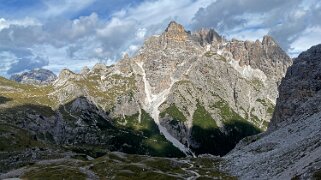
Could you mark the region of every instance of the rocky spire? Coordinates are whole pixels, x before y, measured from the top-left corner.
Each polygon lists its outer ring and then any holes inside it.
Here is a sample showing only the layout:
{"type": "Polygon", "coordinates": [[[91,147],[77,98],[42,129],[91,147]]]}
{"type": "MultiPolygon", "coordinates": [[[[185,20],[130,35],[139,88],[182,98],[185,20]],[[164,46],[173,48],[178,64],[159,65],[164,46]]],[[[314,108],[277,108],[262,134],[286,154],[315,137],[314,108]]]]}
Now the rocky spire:
{"type": "Polygon", "coordinates": [[[221,42],[223,38],[213,29],[212,29],[203,28],[198,31],[192,34],[193,38],[193,39],[200,43],[203,47],[204,46],[207,44],[212,44],[214,42],[221,42]]]}
{"type": "Polygon", "coordinates": [[[167,40],[167,41],[182,42],[187,40],[188,34],[185,30],[183,26],[182,25],[175,22],[176,21],[171,21],[166,29],[164,34],[167,40]]]}
{"type": "Polygon", "coordinates": [[[85,75],[89,73],[90,71],[90,69],[86,66],[84,67],[83,68],[80,73],[80,74],[85,75]]]}
{"type": "Polygon", "coordinates": [[[276,42],[271,36],[267,35],[266,34],[263,38],[262,43],[262,45],[271,46],[278,46],[276,42]]]}
{"type": "Polygon", "coordinates": [[[65,68],[65,69],[62,70],[59,75],[58,79],[61,79],[59,80],[63,79],[67,79],[71,76],[75,75],[75,73],[70,70],[65,68]]]}

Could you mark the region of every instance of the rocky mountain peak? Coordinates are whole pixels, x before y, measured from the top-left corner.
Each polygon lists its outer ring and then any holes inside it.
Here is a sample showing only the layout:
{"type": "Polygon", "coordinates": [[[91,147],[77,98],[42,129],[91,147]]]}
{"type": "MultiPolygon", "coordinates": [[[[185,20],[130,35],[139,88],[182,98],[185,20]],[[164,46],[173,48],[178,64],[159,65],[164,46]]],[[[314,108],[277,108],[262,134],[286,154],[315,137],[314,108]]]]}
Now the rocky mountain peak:
{"type": "Polygon", "coordinates": [[[274,39],[270,36],[269,35],[265,35],[263,38],[262,43],[263,45],[272,46],[278,46],[278,45],[274,39]]]}
{"type": "Polygon", "coordinates": [[[107,66],[105,64],[99,63],[95,65],[92,69],[92,71],[97,72],[105,71],[107,68],[107,66]]]}
{"type": "Polygon", "coordinates": [[[221,42],[223,39],[214,29],[202,28],[200,30],[195,32],[192,34],[193,38],[203,46],[205,46],[207,44],[212,44],[214,42],[221,42]]]}
{"type": "Polygon", "coordinates": [[[232,41],[228,41],[224,49],[231,53],[233,55],[233,59],[239,61],[240,66],[250,66],[255,69],[259,69],[265,73],[265,74],[274,76],[283,77],[285,73],[287,68],[292,62],[291,58],[284,52],[278,44],[274,41],[272,37],[268,36],[264,36],[262,42],[258,41],[258,40],[254,42],[250,41],[240,41],[232,38],[232,41]]]}
{"type": "Polygon", "coordinates": [[[165,36],[168,41],[174,41],[179,42],[186,41],[188,36],[188,35],[184,28],[181,24],[179,24],[174,21],[171,21],[165,31],[165,36]]]}
{"type": "Polygon", "coordinates": [[[63,69],[60,73],[58,78],[61,79],[67,79],[71,76],[76,74],[75,73],[68,69],[63,69]]]}
{"type": "Polygon", "coordinates": [[[171,21],[168,25],[168,26],[165,31],[166,32],[170,33],[173,32],[181,32],[179,33],[185,32],[185,28],[183,27],[184,26],[174,21],[171,21]]]}
{"type": "Polygon", "coordinates": [[[25,72],[21,74],[16,74],[10,77],[11,80],[21,83],[26,84],[42,85],[46,85],[51,83],[57,79],[57,77],[52,71],[44,69],[35,69],[28,72],[25,72]]]}
{"type": "Polygon", "coordinates": [[[80,74],[85,75],[89,73],[90,71],[90,69],[86,66],[84,67],[83,68],[80,73],[80,74]]]}

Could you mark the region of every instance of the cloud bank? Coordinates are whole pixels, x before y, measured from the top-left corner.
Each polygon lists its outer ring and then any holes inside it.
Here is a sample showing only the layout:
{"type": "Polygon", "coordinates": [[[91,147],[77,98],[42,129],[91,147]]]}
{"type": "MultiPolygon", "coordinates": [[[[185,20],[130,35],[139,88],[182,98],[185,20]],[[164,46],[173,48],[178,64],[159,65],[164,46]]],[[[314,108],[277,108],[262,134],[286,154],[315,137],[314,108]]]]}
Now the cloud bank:
{"type": "Polygon", "coordinates": [[[263,0],[147,0],[136,0],[132,1],[124,0],[115,1],[89,0],[80,1],[72,0],[43,0],[31,0],[30,2],[17,4],[7,1],[0,4],[0,29],[0,75],[5,76],[36,68],[47,68],[57,73],[63,68],[68,68],[74,71],[78,71],[84,66],[92,66],[99,62],[111,64],[118,60],[125,53],[134,54],[146,38],[152,35],[161,33],[172,19],[184,25],[187,29],[194,30],[203,27],[212,27],[228,38],[248,39],[253,40],[261,38],[265,34],[271,34],[288,53],[294,56],[310,46],[321,42],[321,21],[317,21],[321,18],[321,3],[317,0],[294,0],[290,1],[276,0],[267,1],[263,0]]]}
{"type": "Polygon", "coordinates": [[[265,34],[269,34],[276,39],[283,49],[287,51],[290,55],[295,56],[299,53],[305,50],[311,46],[321,42],[321,36],[320,32],[321,24],[321,2],[317,0],[293,0],[289,1],[279,0],[217,0],[205,8],[201,8],[196,14],[193,20],[192,24],[194,28],[199,27],[213,27],[228,37],[239,37],[242,39],[251,39],[253,40],[261,37],[265,34]]]}

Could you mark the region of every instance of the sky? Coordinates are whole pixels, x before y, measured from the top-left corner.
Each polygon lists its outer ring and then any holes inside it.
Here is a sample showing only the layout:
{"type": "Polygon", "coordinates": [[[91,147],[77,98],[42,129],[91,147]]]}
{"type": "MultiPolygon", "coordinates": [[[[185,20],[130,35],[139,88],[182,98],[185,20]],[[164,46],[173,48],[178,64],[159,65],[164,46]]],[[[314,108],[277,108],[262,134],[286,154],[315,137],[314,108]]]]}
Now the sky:
{"type": "Polygon", "coordinates": [[[91,67],[95,64],[101,62],[109,65],[115,63],[126,53],[133,56],[148,36],[162,33],[170,21],[174,20],[183,25],[188,30],[193,31],[202,28],[212,28],[228,39],[234,38],[242,40],[253,40],[260,39],[267,34],[272,36],[291,57],[295,57],[301,52],[314,45],[321,43],[321,0],[208,0],[80,0],[0,0],[0,76],[8,77],[13,74],[39,68],[46,68],[58,74],[64,67],[77,72],[85,66],[91,67]]]}

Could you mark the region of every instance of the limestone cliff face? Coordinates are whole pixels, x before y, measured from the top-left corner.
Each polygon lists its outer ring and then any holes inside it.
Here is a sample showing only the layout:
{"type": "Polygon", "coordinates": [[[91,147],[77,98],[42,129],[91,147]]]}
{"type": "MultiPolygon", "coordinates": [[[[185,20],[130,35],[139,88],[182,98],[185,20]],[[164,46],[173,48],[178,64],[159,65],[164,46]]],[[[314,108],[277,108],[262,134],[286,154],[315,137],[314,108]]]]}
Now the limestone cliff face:
{"type": "Polygon", "coordinates": [[[312,47],[308,50],[299,55],[294,61],[293,65],[289,69],[279,88],[280,94],[274,115],[269,126],[270,131],[280,127],[291,123],[310,116],[321,111],[320,101],[321,93],[320,94],[321,86],[321,73],[320,71],[321,65],[320,61],[321,57],[321,45],[317,45],[312,47]]]}
{"type": "Polygon", "coordinates": [[[200,153],[210,152],[216,154],[223,154],[239,140],[237,137],[232,137],[232,143],[226,146],[226,150],[204,150],[206,142],[200,143],[202,134],[197,132],[206,131],[206,136],[210,136],[208,143],[225,145],[217,139],[230,139],[229,134],[235,134],[241,137],[255,132],[254,128],[252,132],[245,132],[236,127],[235,122],[247,122],[255,127],[265,130],[272,115],[276,99],[278,95],[277,87],[285,73],[287,67],[291,64],[291,60],[274,41],[271,37],[265,36],[262,42],[240,41],[236,40],[228,41],[218,35],[215,31],[203,29],[197,32],[189,33],[179,24],[171,22],[165,32],[158,36],[154,36],[147,40],[138,54],[129,60],[136,76],[136,83],[139,102],[147,112],[154,114],[154,118],[169,134],[183,145],[200,153]],[[209,115],[205,117],[199,116],[200,112],[209,115]]]}
{"type": "Polygon", "coordinates": [[[321,55],[321,45],[317,45],[302,53],[294,61],[293,65],[288,68],[286,75],[279,87],[279,97],[277,100],[275,111],[267,132],[254,136],[243,139],[236,147],[236,148],[225,157],[226,161],[225,168],[242,179],[264,179],[267,177],[270,179],[318,179],[320,176],[321,160],[321,136],[320,132],[321,128],[320,83],[321,55]]]}
{"type": "Polygon", "coordinates": [[[169,25],[165,31],[164,35],[163,33],[164,39],[165,39],[167,43],[176,42],[184,42],[186,41],[188,37],[186,32],[183,26],[182,25],[175,23],[177,22],[172,21],[169,25]]]}

